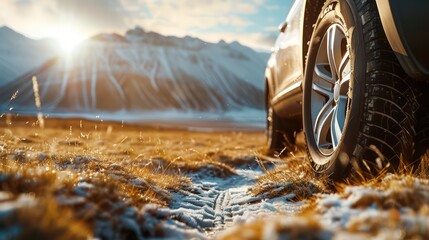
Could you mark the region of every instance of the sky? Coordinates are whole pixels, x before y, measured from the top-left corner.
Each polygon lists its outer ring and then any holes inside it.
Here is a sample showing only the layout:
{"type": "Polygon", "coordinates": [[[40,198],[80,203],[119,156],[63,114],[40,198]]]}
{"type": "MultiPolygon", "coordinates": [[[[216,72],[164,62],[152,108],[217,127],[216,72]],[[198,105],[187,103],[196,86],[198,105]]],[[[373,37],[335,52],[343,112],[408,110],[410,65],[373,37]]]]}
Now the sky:
{"type": "Polygon", "coordinates": [[[0,25],[6,25],[27,36],[36,39],[65,37],[81,39],[101,33],[118,33],[122,34],[128,29],[139,26],[148,31],[154,31],[166,35],[198,37],[206,41],[213,42],[224,40],[228,42],[237,41],[257,49],[269,49],[274,43],[277,34],[277,27],[285,18],[293,0],[0,0],[0,25]]]}

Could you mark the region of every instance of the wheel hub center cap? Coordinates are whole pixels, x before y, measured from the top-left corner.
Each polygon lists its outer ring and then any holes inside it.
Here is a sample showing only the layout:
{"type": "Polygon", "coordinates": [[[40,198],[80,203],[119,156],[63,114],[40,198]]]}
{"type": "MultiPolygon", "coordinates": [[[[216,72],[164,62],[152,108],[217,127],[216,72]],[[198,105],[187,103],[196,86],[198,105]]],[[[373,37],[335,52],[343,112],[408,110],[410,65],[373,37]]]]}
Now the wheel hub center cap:
{"type": "Polygon", "coordinates": [[[340,97],[340,89],[339,82],[336,82],[335,86],[334,84],[334,98],[335,102],[338,102],[340,97]]]}

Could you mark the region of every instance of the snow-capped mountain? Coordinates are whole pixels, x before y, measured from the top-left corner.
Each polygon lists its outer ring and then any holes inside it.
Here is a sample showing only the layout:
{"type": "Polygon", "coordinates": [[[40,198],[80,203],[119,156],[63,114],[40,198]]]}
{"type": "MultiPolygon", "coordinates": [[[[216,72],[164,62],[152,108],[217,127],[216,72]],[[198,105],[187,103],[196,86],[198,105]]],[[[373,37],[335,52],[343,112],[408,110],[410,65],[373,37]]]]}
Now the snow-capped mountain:
{"type": "Polygon", "coordinates": [[[112,34],[100,34],[81,44],[73,55],[56,57],[0,88],[0,103],[7,103],[13,93],[19,90],[18,97],[10,104],[18,111],[35,111],[32,77],[37,76],[40,97],[43,112],[68,112],[83,113],[106,112],[140,112],[172,110],[198,112],[219,112],[240,110],[244,108],[263,109],[263,84],[264,70],[267,56],[257,52],[236,42],[229,44],[222,41],[216,44],[207,43],[199,39],[188,37],[181,38],[165,36],[136,27],[124,35],[112,34]]]}
{"type": "Polygon", "coordinates": [[[38,67],[56,54],[54,49],[50,40],[45,40],[35,41],[24,36],[5,26],[0,27],[0,86],[8,83],[26,72],[38,67]]]}

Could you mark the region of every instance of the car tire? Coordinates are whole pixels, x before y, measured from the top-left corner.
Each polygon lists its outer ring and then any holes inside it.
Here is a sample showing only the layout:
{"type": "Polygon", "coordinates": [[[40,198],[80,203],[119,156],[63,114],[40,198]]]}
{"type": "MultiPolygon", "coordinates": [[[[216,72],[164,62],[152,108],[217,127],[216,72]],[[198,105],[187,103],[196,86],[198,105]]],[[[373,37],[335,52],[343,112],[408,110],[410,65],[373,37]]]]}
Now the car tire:
{"type": "Polygon", "coordinates": [[[267,134],[267,149],[270,154],[279,155],[283,155],[286,153],[293,152],[295,148],[295,130],[297,124],[293,124],[294,121],[287,121],[279,116],[275,111],[269,100],[272,98],[268,98],[266,107],[267,115],[266,119],[267,125],[266,136],[267,134]]]}
{"type": "Polygon", "coordinates": [[[415,121],[414,114],[417,108],[416,100],[411,82],[406,76],[388,42],[381,23],[375,0],[329,0],[325,4],[315,25],[309,48],[303,85],[303,124],[306,141],[307,155],[315,172],[328,175],[335,180],[341,180],[353,173],[360,173],[356,176],[372,177],[382,171],[397,169],[401,160],[410,161],[413,155],[414,125],[415,121]]]}
{"type": "Polygon", "coordinates": [[[417,84],[417,90],[419,94],[418,101],[420,105],[418,110],[416,114],[416,123],[415,127],[416,129],[415,148],[414,159],[417,166],[421,162],[422,158],[425,154],[429,154],[428,149],[429,151],[429,103],[427,99],[429,95],[429,82],[422,82],[417,84]]]}

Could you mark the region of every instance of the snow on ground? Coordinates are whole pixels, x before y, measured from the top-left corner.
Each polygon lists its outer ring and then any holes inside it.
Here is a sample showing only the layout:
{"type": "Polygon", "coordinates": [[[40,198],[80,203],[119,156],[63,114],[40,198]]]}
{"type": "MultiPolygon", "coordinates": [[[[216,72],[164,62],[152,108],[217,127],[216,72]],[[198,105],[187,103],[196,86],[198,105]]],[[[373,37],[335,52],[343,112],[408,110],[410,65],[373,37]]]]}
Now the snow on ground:
{"type": "Polygon", "coordinates": [[[326,194],[318,194],[316,199],[303,212],[293,216],[287,215],[281,215],[273,217],[269,221],[259,220],[249,224],[231,229],[224,233],[219,239],[239,239],[244,237],[248,239],[282,239],[287,238],[298,239],[304,237],[308,239],[427,239],[429,235],[429,180],[408,176],[388,175],[376,181],[359,186],[348,186],[336,193],[326,194]]]}
{"type": "MultiPolygon", "coordinates": [[[[163,193],[172,200],[168,208],[153,204],[148,204],[139,209],[120,199],[107,200],[110,207],[95,214],[95,235],[103,238],[110,239],[125,235],[118,235],[118,230],[129,232],[134,237],[141,239],[149,237],[169,239],[202,239],[213,238],[220,232],[238,223],[245,223],[252,220],[269,217],[273,214],[296,214],[301,208],[303,203],[295,203],[288,201],[288,196],[267,199],[265,195],[254,196],[249,193],[249,189],[253,186],[258,177],[265,173],[254,161],[254,158],[249,158],[249,164],[244,167],[238,167],[231,172],[219,172],[209,166],[200,171],[186,175],[192,179],[192,184],[179,190],[172,195],[168,192],[163,193]]],[[[60,206],[78,207],[82,212],[93,208],[94,203],[90,201],[90,196],[97,190],[95,185],[89,182],[82,181],[75,185],[70,193],[61,194],[55,199],[60,206]]],[[[33,195],[23,194],[14,197],[11,193],[0,192],[0,223],[11,214],[24,207],[31,211],[31,207],[37,207],[39,201],[33,195]]],[[[90,161],[99,161],[94,158],[77,158],[72,161],[63,163],[64,172],[60,176],[67,177],[67,171],[81,168],[90,161]]],[[[112,177],[120,180],[127,174],[118,167],[112,166],[108,173],[112,177]]],[[[9,227],[0,231],[0,236],[13,237],[15,230],[9,227]]],[[[127,181],[137,187],[145,184],[142,179],[127,179],[127,181]]],[[[25,227],[16,222],[17,229],[15,235],[21,232],[25,227]]],[[[164,190],[153,189],[160,193],[164,190]]],[[[7,175],[0,175],[7,178],[7,175]]]]}
{"type": "Polygon", "coordinates": [[[288,196],[284,196],[271,199],[267,199],[265,195],[253,196],[248,192],[259,176],[264,173],[260,167],[255,164],[244,167],[240,167],[236,169],[236,175],[228,176],[218,176],[209,170],[203,171],[189,175],[193,182],[192,186],[175,194],[173,198],[172,210],[168,210],[168,212],[188,225],[205,233],[210,237],[238,223],[244,223],[255,219],[268,217],[275,213],[290,214],[297,213],[300,209],[302,203],[295,203],[288,201],[288,196]]]}
{"type": "MultiPolygon", "coordinates": [[[[211,134],[182,131],[160,131],[108,122],[102,123],[57,120],[48,118],[45,129],[30,126],[28,119],[22,119],[0,129],[0,181],[1,191],[8,191],[7,195],[10,200],[4,201],[4,195],[0,193],[0,240],[11,235],[6,232],[15,227],[19,228],[15,234],[20,237],[36,229],[45,239],[52,239],[49,234],[66,232],[79,233],[81,237],[92,236],[102,239],[141,239],[160,238],[183,239],[197,238],[202,239],[211,237],[229,223],[241,222],[254,212],[260,215],[271,213],[289,204],[285,199],[266,200],[262,197],[254,198],[246,191],[263,171],[256,165],[254,155],[258,150],[264,136],[260,133],[227,133],[211,134]],[[26,194],[34,198],[34,204],[23,207],[19,204],[19,199],[26,194]],[[78,222],[82,223],[84,231],[66,226],[78,222]],[[3,205],[12,210],[10,216],[3,215],[3,205]],[[63,211],[70,212],[68,219],[64,217],[63,211]],[[237,167],[245,164],[250,165],[246,167],[237,167]]],[[[81,238],[64,238],[60,239],[81,239],[81,238]]]]}
{"type": "Polygon", "coordinates": [[[420,236],[429,236],[429,180],[405,176],[389,175],[382,179],[380,186],[371,184],[360,186],[351,186],[347,187],[339,194],[321,195],[317,203],[317,210],[321,215],[322,224],[328,229],[332,231],[355,233],[377,237],[384,239],[399,239],[420,236]]]}
{"type": "MultiPolygon", "coordinates": [[[[134,207],[130,201],[118,198],[115,188],[110,195],[97,200],[97,195],[106,190],[101,187],[86,181],[93,181],[98,176],[94,173],[91,179],[82,180],[68,190],[62,188],[54,199],[46,199],[42,196],[37,196],[33,193],[18,193],[0,192],[0,239],[30,239],[29,234],[33,232],[45,238],[51,239],[87,239],[84,234],[90,234],[86,228],[81,236],[70,236],[63,225],[74,223],[69,219],[73,217],[63,215],[64,207],[76,210],[75,214],[81,219],[94,218],[94,235],[103,239],[121,239],[127,236],[136,239],[158,238],[169,239],[189,239],[193,238],[204,239],[204,234],[180,221],[171,218],[171,214],[154,204],[147,204],[140,208],[134,207]],[[50,221],[57,221],[61,222],[54,224],[50,221]]],[[[99,160],[95,158],[83,158],[79,157],[62,164],[58,170],[58,178],[68,179],[76,173],[75,171],[99,160]]],[[[107,172],[109,176],[120,181],[127,181],[136,188],[140,188],[146,184],[145,180],[137,178],[124,179],[130,177],[120,166],[112,165],[107,172]]],[[[13,175],[0,173],[0,181],[11,181],[19,187],[21,182],[30,185],[42,184],[33,179],[26,179],[23,174],[13,175]]],[[[171,198],[171,194],[164,190],[151,186],[155,191],[167,198],[171,198]]],[[[32,173],[47,171],[44,167],[33,169],[32,173]]],[[[70,226],[70,232],[76,234],[74,226],[70,226]]],[[[10,158],[19,158],[23,156],[17,155],[10,158]]]]}
{"type": "MultiPolygon", "coordinates": [[[[266,162],[259,161],[255,155],[261,142],[250,133],[222,137],[217,141],[210,139],[218,134],[209,134],[182,132],[147,133],[143,135],[134,129],[126,131],[118,124],[113,128],[97,128],[99,132],[91,138],[87,137],[76,140],[73,135],[81,134],[85,129],[73,133],[71,129],[38,131],[36,136],[27,128],[21,129],[26,134],[21,134],[18,128],[5,129],[0,142],[1,167],[0,176],[0,239],[39,227],[46,237],[46,226],[33,219],[49,219],[56,227],[51,232],[62,233],[72,228],[66,225],[80,220],[91,223],[82,236],[92,235],[102,239],[136,239],[159,238],[182,239],[198,238],[243,239],[418,239],[429,239],[429,181],[427,177],[427,167],[422,167],[420,175],[404,174],[389,174],[367,182],[340,186],[336,190],[320,188],[317,181],[323,182],[323,178],[316,177],[307,164],[305,157],[296,155],[290,159],[280,159],[261,156],[266,162]],[[174,188],[161,187],[168,182],[177,183],[184,182],[174,188]],[[64,209],[70,210],[69,218],[76,217],[73,221],[65,221],[64,209]],[[61,157],[60,150],[75,153],[61,157]],[[159,147],[173,155],[155,151],[159,147]],[[153,201],[144,202],[146,197],[152,197],[153,201]],[[276,163],[274,170],[267,162],[276,163]],[[165,174],[167,170],[171,170],[171,175],[165,174]],[[61,137],[54,141],[52,136],[61,137]],[[142,172],[146,166],[148,172],[142,172]],[[46,148],[47,141],[51,145],[46,148]]],[[[92,129],[92,124],[84,124],[88,129],[92,129]]]]}
{"type": "MultiPolygon", "coordinates": [[[[191,179],[192,183],[172,193],[159,189],[153,189],[170,200],[170,205],[162,207],[154,204],[147,204],[139,209],[120,199],[110,199],[106,203],[109,207],[94,214],[96,236],[108,239],[119,237],[118,232],[125,232],[138,239],[148,238],[183,239],[210,239],[216,237],[222,239],[299,239],[303,238],[310,239],[427,239],[429,235],[429,180],[410,176],[389,175],[361,185],[348,185],[332,193],[320,193],[307,205],[303,202],[292,202],[294,194],[285,194],[270,198],[265,194],[252,195],[249,191],[264,172],[255,159],[250,157],[230,171],[221,171],[209,165],[199,171],[185,174],[191,179]]],[[[0,192],[0,224],[21,209],[38,209],[41,201],[30,194],[15,194],[0,192]]],[[[84,212],[95,207],[89,197],[96,188],[93,183],[81,180],[69,193],[57,195],[56,200],[60,206],[76,207],[84,212]]],[[[137,187],[145,185],[145,180],[138,178],[132,178],[118,165],[112,165],[107,170],[109,176],[120,181],[125,180],[137,187]]],[[[80,169],[92,162],[98,162],[97,158],[77,158],[63,163],[61,176],[65,177],[76,169],[80,169]]],[[[16,228],[0,228],[0,238],[14,235],[26,227],[15,221],[16,228]]],[[[279,189],[291,183],[276,183],[279,189]]],[[[0,179],[8,178],[7,175],[0,174],[0,179]]],[[[41,160],[44,156],[37,155],[41,160]]]]}

